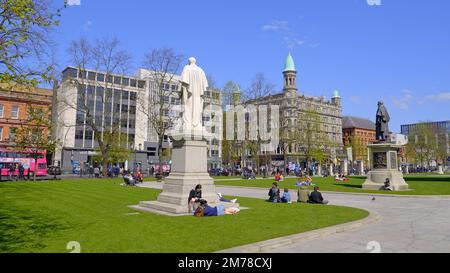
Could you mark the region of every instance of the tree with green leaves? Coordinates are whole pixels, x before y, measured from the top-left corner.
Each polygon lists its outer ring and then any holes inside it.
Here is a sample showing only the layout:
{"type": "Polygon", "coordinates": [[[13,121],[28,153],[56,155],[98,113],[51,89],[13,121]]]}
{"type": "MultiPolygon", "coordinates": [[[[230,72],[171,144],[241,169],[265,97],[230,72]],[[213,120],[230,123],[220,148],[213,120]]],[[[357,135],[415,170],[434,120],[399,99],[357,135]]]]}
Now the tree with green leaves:
{"type": "Polygon", "coordinates": [[[432,130],[429,129],[427,123],[419,123],[414,131],[410,133],[409,137],[408,137],[411,148],[409,149],[413,149],[416,157],[417,163],[422,167],[431,166],[431,163],[435,157],[436,151],[436,137],[432,130]]]}
{"type": "Polygon", "coordinates": [[[49,82],[53,67],[51,57],[51,50],[52,43],[49,35],[52,29],[59,24],[60,9],[53,9],[50,0],[0,0],[0,83],[14,83],[35,86],[42,81],[49,82]]]}
{"type": "Polygon", "coordinates": [[[326,160],[331,159],[331,148],[338,146],[329,136],[324,128],[324,123],[321,116],[312,105],[307,107],[304,111],[299,113],[299,116],[295,124],[292,125],[292,129],[290,133],[290,137],[291,141],[305,158],[309,167],[312,162],[315,162],[319,164],[325,163],[326,160]]]}
{"type": "Polygon", "coordinates": [[[103,137],[103,141],[110,143],[112,144],[108,153],[103,153],[98,146],[95,150],[97,154],[93,158],[93,162],[106,162],[113,163],[124,162],[130,159],[131,152],[129,148],[134,144],[129,142],[127,146],[122,140],[127,138],[125,133],[118,133],[116,134],[105,134],[103,137]]]}
{"type": "Polygon", "coordinates": [[[35,167],[34,165],[33,180],[36,181],[36,171],[38,167],[37,161],[39,154],[44,152],[49,153],[54,152],[58,143],[49,136],[49,133],[51,129],[51,122],[48,111],[36,106],[28,105],[27,110],[28,116],[26,122],[22,123],[16,132],[16,137],[15,141],[17,150],[24,151],[30,151],[33,156],[35,167]]]}
{"type": "Polygon", "coordinates": [[[409,164],[417,164],[418,162],[417,157],[418,159],[418,157],[416,149],[415,142],[413,138],[409,137],[408,139],[408,143],[405,146],[404,152],[405,156],[406,163],[409,164]]]}
{"type": "Polygon", "coordinates": [[[346,143],[345,148],[347,148],[351,147],[352,149],[353,160],[360,160],[366,163],[367,165],[367,148],[361,138],[356,135],[351,135],[346,137],[346,143]]]}

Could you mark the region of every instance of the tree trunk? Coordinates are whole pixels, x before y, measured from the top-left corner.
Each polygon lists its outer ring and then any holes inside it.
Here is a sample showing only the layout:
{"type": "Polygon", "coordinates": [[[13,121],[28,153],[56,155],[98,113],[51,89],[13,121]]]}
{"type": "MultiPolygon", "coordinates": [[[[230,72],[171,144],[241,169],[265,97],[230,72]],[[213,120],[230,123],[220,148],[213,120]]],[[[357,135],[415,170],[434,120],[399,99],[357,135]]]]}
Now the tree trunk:
{"type": "Polygon", "coordinates": [[[35,152],[34,156],[35,162],[35,166],[33,174],[33,181],[36,182],[36,174],[38,167],[37,159],[38,155],[37,157],[37,152],[35,152]]]}
{"type": "Polygon", "coordinates": [[[108,160],[105,158],[103,158],[102,163],[102,175],[103,177],[107,177],[107,176],[108,160]]]}
{"type": "Polygon", "coordinates": [[[158,138],[160,139],[158,145],[158,150],[159,164],[159,176],[158,181],[162,181],[163,179],[163,168],[162,170],[163,162],[162,164],[163,159],[162,150],[163,150],[162,143],[162,139],[163,137],[158,138]]]}

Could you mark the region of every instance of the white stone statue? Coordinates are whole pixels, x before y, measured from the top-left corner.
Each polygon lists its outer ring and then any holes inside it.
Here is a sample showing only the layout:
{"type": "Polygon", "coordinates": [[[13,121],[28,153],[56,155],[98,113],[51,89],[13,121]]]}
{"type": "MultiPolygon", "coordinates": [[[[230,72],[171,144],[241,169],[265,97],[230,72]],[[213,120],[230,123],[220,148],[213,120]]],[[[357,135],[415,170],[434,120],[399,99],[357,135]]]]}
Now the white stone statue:
{"type": "Polygon", "coordinates": [[[200,67],[196,65],[196,59],[192,56],[189,60],[189,64],[185,66],[182,72],[180,81],[182,89],[181,94],[182,103],[184,107],[183,118],[183,128],[185,133],[189,133],[194,132],[194,134],[201,134],[203,131],[202,119],[203,107],[203,96],[208,86],[207,79],[204,72],[200,67]]]}

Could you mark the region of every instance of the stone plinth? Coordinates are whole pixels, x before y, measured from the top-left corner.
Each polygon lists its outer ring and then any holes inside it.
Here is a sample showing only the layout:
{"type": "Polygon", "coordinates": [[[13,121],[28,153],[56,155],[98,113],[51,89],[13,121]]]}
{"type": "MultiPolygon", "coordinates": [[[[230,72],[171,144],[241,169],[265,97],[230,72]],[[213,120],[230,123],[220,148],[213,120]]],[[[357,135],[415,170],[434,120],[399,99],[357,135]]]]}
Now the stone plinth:
{"type": "Polygon", "coordinates": [[[240,204],[219,202],[219,198],[216,193],[214,182],[207,172],[207,146],[205,140],[175,140],[173,144],[172,155],[172,166],[170,175],[165,180],[162,193],[158,196],[157,201],[142,201],[138,206],[168,213],[179,214],[184,214],[188,213],[188,199],[190,191],[198,184],[202,184],[202,198],[208,201],[208,204],[213,207],[222,204],[226,207],[239,207],[240,204]]]}
{"type": "Polygon", "coordinates": [[[409,186],[404,180],[402,172],[399,171],[397,156],[397,150],[403,146],[401,145],[386,142],[371,144],[369,146],[372,150],[371,156],[372,170],[368,173],[367,178],[362,187],[363,189],[380,190],[384,189],[384,185],[386,178],[389,178],[393,190],[398,191],[408,190],[409,186]]]}

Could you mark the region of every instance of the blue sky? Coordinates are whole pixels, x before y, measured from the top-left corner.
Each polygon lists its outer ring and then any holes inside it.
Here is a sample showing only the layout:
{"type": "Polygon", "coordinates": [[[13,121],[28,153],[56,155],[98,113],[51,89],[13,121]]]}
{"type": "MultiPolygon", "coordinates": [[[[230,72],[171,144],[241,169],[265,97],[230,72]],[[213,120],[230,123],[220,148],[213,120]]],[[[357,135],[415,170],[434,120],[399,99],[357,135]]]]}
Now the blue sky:
{"type": "MultiPolygon", "coordinates": [[[[70,41],[84,36],[90,39],[117,36],[122,42],[123,47],[134,56],[134,70],[140,66],[145,53],[153,48],[170,47],[187,56],[195,56],[200,67],[215,78],[217,85],[223,86],[226,81],[233,80],[246,89],[256,73],[261,72],[281,91],[282,85],[282,71],[287,54],[291,50],[298,72],[297,83],[301,92],[311,95],[330,97],[334,89],[339,89],[342,98],[344,114],[374,119],[378,100],[384,101],[391,115],[391,130],[400,132],[400,124],[431,120],[450,120],[450,15],[450,0],[381,0],[381,6],[369,6],[366,0],[279,0],[275,1],[237,0],[154,1],[134,0],[81,0],[81,5],[67,7],[63,12],[60,25],[55,36],[58,47],[58,61],[62,67],[69,65],[66,49],[70,41]]],[[[58,3],[64,0],[53,0],[58,3]]]]}

